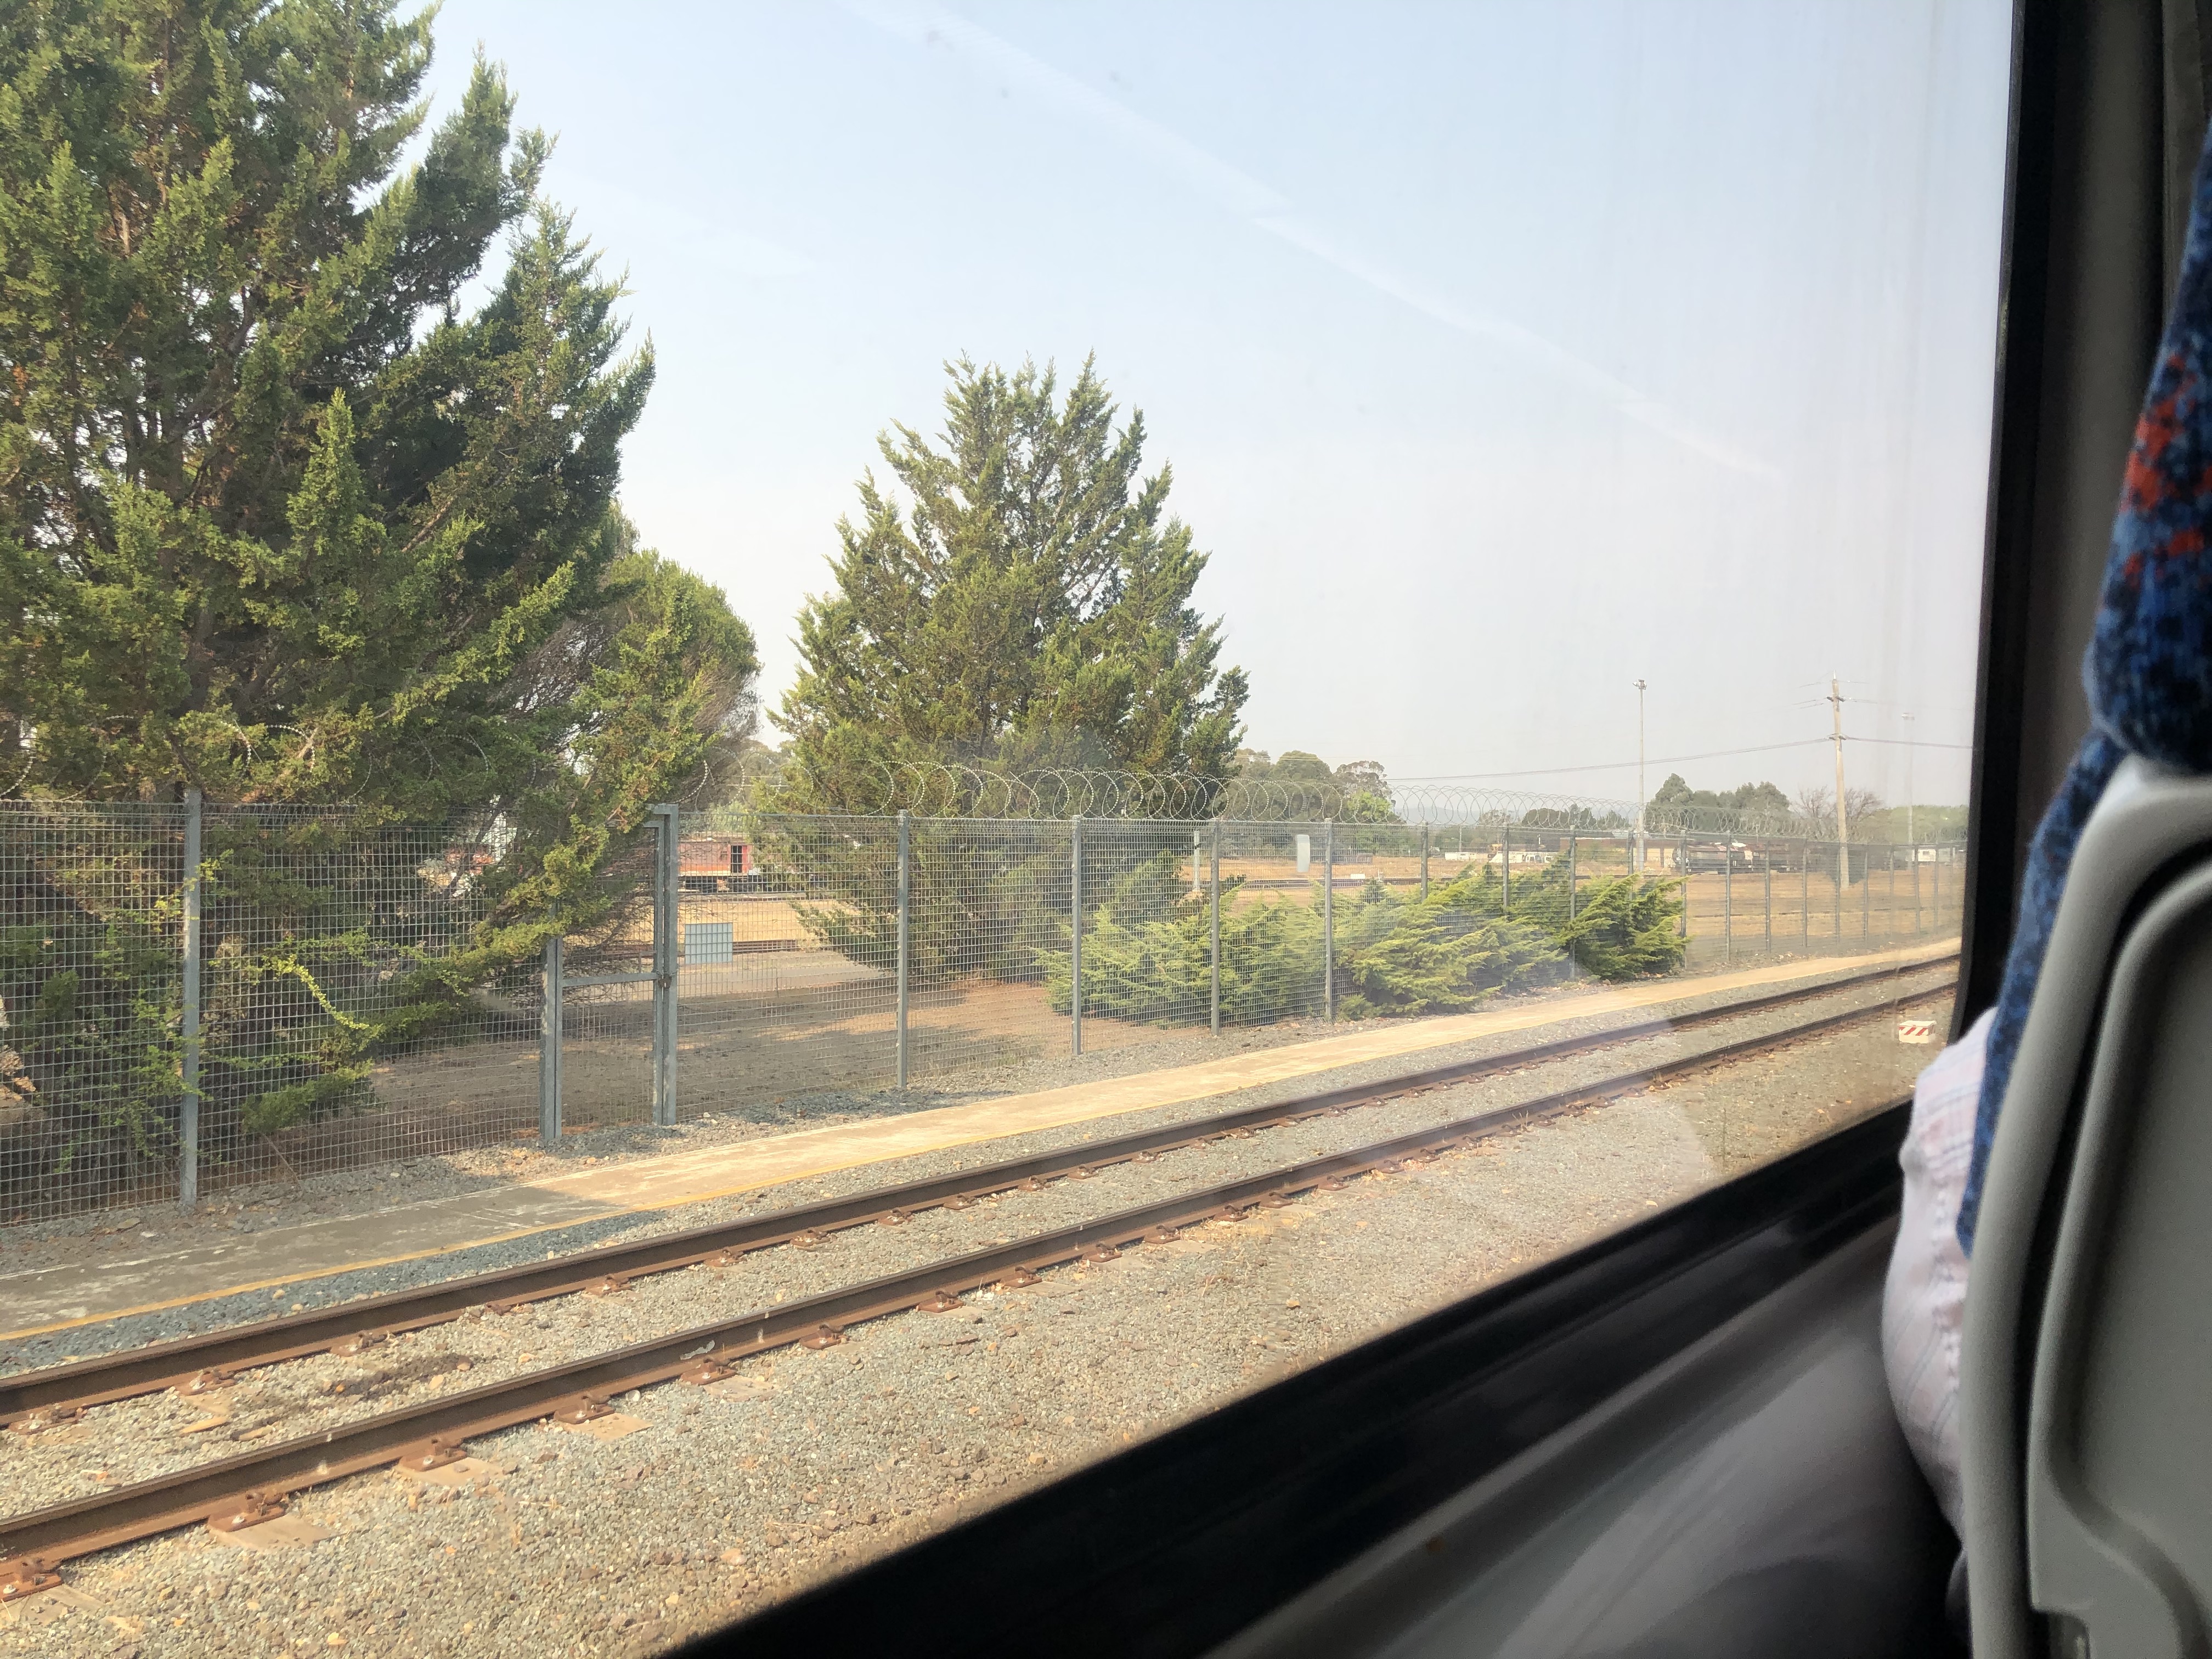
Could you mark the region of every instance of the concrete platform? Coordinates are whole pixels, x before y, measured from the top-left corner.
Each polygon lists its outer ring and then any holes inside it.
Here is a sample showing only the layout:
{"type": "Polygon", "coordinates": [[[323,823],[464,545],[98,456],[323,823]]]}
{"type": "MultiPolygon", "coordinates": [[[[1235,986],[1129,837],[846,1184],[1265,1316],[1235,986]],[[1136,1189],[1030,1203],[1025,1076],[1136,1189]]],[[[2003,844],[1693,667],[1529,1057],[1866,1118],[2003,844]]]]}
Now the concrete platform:
{"type": "Polygon", "coordinates": [[[1613,988],[1592,994],[1413,1021],[1363,1024],[1342,1035],[1127,1077],[586,1168],[544,1178],[164,1249],[136,1259],[71,1261],[0,1275],[1,1340],[32,1336],[121,1316],[291,1285],[607,1218],[718,1199],[859,1166],[1218,1097],[1352,1066],[1592,1017],[1628,1013],[1735,989],[1753,994],[1820,977],[1932,959],[1954,945],[1905,949],[1770,965],[1730,973],[1613,988]]]}

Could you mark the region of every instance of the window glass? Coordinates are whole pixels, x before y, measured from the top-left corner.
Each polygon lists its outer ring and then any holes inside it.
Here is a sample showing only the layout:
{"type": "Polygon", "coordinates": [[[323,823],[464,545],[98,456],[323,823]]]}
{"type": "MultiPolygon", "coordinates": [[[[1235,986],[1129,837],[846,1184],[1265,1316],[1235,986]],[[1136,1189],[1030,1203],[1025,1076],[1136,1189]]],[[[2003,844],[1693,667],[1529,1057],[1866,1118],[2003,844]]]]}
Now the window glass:
{"type": "MultiPolygon", "coordinates": [[[[0,744],[1,1513],[82,1498],[557,1372],[506,1425],[291,1492],[229,1533],[149,1533],[79,1555],[57,1521],[67,1593],[0,1611],[0,1640],[34,1648],[52,1620],[270,1650],[655,1651],[1510,1276],[1894,1103],[1948,1036],[1963,866],[2012,19],[1997,0],[1859,3],[666,5],[447,1],[434,19],[325,10],[354,67],[312,115],[269,31],[230,30],[241,114],[204,62],[131,60],[171,104],[76,103],[70,226],[100,324],[9,416],[36,599],[14,609],[0,744]],[[177,100],[235,125],[229,230],[138,258],[177,100]],[[46,1373],[297,1315],[303,1331],[114,1385],[46,1373]],[[504,1272],[436,1304],[354,1304],[504,1272]]],[[[8,165],[11,199],[58,216],[57,140],[8,165]]],[[[6,67],[25,107],[62,107],[34,53],[6,67]]]]}

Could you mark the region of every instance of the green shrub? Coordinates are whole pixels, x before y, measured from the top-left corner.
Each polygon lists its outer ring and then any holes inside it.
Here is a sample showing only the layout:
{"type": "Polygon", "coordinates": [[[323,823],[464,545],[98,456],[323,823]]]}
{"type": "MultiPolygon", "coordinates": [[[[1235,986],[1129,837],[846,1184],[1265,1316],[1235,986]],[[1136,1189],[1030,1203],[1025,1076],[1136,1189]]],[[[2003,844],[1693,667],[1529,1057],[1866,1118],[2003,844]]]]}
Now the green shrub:
{"type": "Polygon", "coordinates": [[[1641,882],[1631,875],[1592,884],[1580,894],[1576,919],[1558,934],[1583,968],[1599,979],[1613,981],[1662,975],[1680,968],[1688,942],[1677,933],[1683,908],[1680,881],[1641,882]]]}
{"type": "MultiPolygon", "coordinates": [[[[1595,977],[1615,981],[1670,972],[1682,963],[1680,883],[1620,877],[1582,883],[1570,921],[1565,858],[1514,880],[1512,915],[1503,915],[1504,886],[1493,866],[1468,866],[1421,899],[1395,896],[1375,878],[1334,907],[1338,1012],[1348,1018],[1462,1012],[1502,992],[1528,991],[1558,981],[1571,962],[1595,977]]],[[[957,824],[916,821],[910,974],[917,984],[939,984],[972,971],[1002,979],[1042,978],[1052,1009],[1070,1012],[1066,850],[1043,834],[997,846],[957,824]]],[[[1184,851],[1086,842],[1086,927],[1084,947],[1084,1012],[1093,1015],[1167,1025],[1206,1020],[1211,1000],[1209,904],[1188,889],[1184,851]]],[[[1223,888],[1221,1006],[1225,1022],[1259,1024],[1319,1011],[1323,969],[1322,895],[1316,885],[1309,902],[1237,902],[1239,881],[1223,888]]],[[[858,820],[780,819],[776,827],[823,884],[849,896],[838,903],[799,906],[805,924],[826,943],[872,968],[890,966],[894,934],[892,848],[886,834],[858,820]]]]}
{"type": "MultiPolygon", "coordinates": [[[[1084,1009],[1086,1013],[1159,1024],[1193,1023],[1210,1018],[1210,908],[1204,898],[1178,894],[1168,915],[1159,915],[1154,883],[1141,866],[1097,912],[1084,939],[1084,1009]]],[[[1266,1024],[1312,1011],[1320,1001],[1322,967],[1322,926],[1317,912],[1305,905],[1279,902],[1235,904],[1236,884],[1224,883],[1221,909],[1221,1008],[1225,1023],[1266,1024]]],[[[1062,1014],[1071,1011],[1071,972],[1064,927],[1062,941],[1042,958],[1050,1006],[1062,1014]]]]}
{"type": "Polygon", "coordinates": [[[1479,917],[1435,899],[1425,902],[1385,899],[1358,907],[1340,927],[1337,949],[1340,1012],[1350,1017],[1462,1012],[1502,991],[1528,989],[1558,977],[1564,958],[1554,939],[1543,929],[1516,919],[1479,917]]]}
{"type": "Polygon", "coordinates": [[[1680,879],[1641,880],[1632,874],[1583,883],[1576,890],[1571,922],[1568,918],[1568,863],[1560,856],[1536,874],[1514,881],[1512,917],[1543,927],[1591,975],[1611,981],[1665,974],[1681,966],[1687,942],[1677,935],[1684,903],[1680,879]]]}

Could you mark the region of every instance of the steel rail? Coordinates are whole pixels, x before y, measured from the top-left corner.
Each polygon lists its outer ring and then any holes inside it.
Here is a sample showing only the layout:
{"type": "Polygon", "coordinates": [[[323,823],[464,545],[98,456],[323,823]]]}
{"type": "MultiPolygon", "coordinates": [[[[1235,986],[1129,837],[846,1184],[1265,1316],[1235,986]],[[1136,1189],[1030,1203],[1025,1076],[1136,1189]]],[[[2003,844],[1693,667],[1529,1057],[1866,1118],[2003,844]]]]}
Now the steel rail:
{"type": "Polygon", "coordinates": [[[952,1310],[963,1292],[996,1284],[1027,1284],[1038,1271],[1078,1260],[1106,1262],[1133,1245],[1171,1240],[1179,1228],[1284,1204],[1302,1193],[1336,1188],[1357,1176],[1394,1173],[1454,1146],[1489,1138],[1501,1130],[1638,1091],[1656,1081],[1711,1067],[1888,1012],[1893,1003],[1853,1010],[1541,1097],[975,1251],[795,1302],[707,1323],[562,1365],[553,1366],[0,1522],[0,1595],[28,1594],[55,1583],[60,1562],[201,1522],[216,1524],[277,1513],[289,1493],[406,1459],[428,1465],[458,1457],[461,1441],[554,1416],[588,1421],[615,1395],[684,1377],[706,1383],[727,1375],[729,1363],[798,1342],[835,1345],[849,1326],[902,1312],[952,1310]]]}
{"type": "Polygon", "coordinates": [[[1115,1137],[623,1244],[598,1246],[557,1258],[389,1292],[324,1309],[189,1336],[0,1380],[0,1425],[40,1426],[98,1406],[192,1384],[212,1373],[228,1375],[326,1352],[356,1353],[392,1336],[447,1322],[480,1305],[502,1312],[526,1304],[580,1291],[613,1290],[629,1279],[681,1269],[720,1255],[751,1253],[935,1207],[959,1207],[992,1193],[1194,1144],[1496,1075],[1946,966],[1957,959],[1954,954],[1578,1036],[1115,1137]]]}

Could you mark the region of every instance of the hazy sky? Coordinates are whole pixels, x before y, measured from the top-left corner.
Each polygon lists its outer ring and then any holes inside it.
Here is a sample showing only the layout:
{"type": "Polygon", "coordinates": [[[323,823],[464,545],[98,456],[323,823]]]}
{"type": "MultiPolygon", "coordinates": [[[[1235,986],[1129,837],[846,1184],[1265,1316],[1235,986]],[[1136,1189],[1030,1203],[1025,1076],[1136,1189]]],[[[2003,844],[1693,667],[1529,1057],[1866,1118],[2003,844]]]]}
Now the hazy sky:
{"type": "MultiPolygon", "coordinates": [[[[558,135],[547,189],[629,277],[632,325],[657,347],[659,384],[626,455],[623,500],[651,544],[720,585],[763,641],[770,707],[793,677],[795,609],[827,585],[836,526],[888,420],[937,428],[944,359],[1097,361],[1122,406],[1141,408],[1180,512],[1212,560],[1198,596],[1252,678],[1251,744],[1382,761],[1395,776],[1493,775],[1508,787],[1632,795],[1637,678],[1647,679],[1652,757],[1799,743],[1827,732],[1826,676],[1844,678],[1848,732],[1870,738],[1917,734],[1915,799],[1963,800],[1970,716],[1996,305],[2009,13],[2002,0],[1351,5],[1181,3],[655,5],[447,0],[433,93],[450,108],[475,46],[508,65],[522,119],[558,135]]],[[[1668,764],[1698,787],[1826,781],[1830,751],[1806,745],[1668,764]]],[[[1905,750],[1867,742],[1849,750],[1851,781],[1904,798],[1905,750]]]]}

